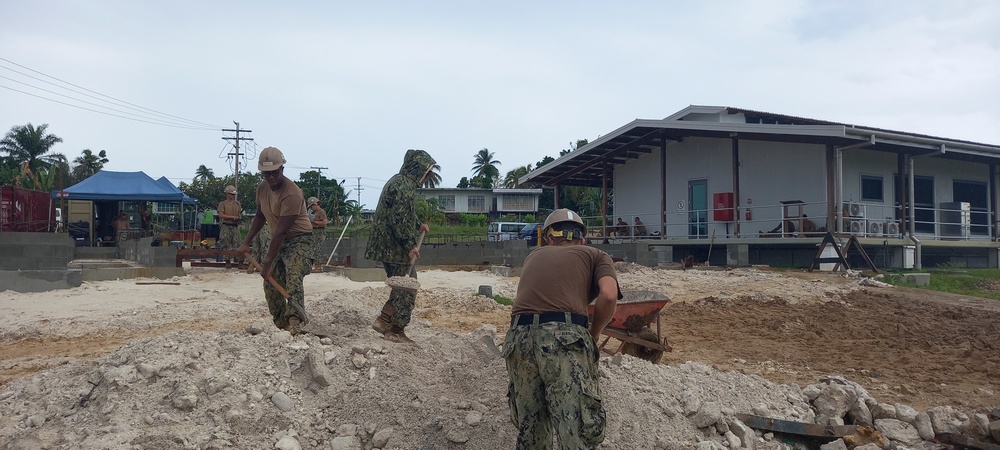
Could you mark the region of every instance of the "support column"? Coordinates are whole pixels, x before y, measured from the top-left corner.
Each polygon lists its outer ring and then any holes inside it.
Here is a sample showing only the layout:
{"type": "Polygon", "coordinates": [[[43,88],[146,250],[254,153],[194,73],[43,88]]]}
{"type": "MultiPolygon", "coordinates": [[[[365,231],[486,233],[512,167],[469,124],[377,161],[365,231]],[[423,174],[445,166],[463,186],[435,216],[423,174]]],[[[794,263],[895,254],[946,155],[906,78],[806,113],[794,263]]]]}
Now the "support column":
{"type": "Polygon", "coordinates": [[[666,164],[667,154],[666,150],[667,140],[665,137],[662,141],[660,151],[660,228],[661,238],[666,238],[666,164]]]}
{"type": "Polygon", "coordinates": [[[740,159],[739,140],[736,136],[731,139],[732,151],[732,173],[733,179],[732,183],[734,200],[733,205],[734,233],[735,238],[741,236],[741,229],[740,212],[742,203],[741,199],[740,180],[740,168],[741,164],[740,159]]]}

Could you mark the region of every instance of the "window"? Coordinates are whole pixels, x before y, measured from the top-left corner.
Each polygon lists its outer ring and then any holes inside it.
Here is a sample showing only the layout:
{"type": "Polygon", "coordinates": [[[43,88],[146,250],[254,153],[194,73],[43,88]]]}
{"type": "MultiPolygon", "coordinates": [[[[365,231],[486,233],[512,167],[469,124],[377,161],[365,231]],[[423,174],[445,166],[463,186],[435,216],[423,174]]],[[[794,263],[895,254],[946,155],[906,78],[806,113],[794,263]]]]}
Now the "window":
{"type": "Polygon", "coordinates": [[[438,195],[438,200],[440,207],[442,211],[451,212],[455,212],[455,195],[451,194],[449,195],[443,194],[438,195]]]}
{"type": "Polygon", "coordinates": [[[468,212],[486,212],[485,205],[485,195],[470,195],[468,199],[468,212]]]}
{"type": "Polygon", "coordinates": [[[152,214],[171,214],[175,213],[180,212],[180,203],[175,203],[155,202],[153,206],[152,214]]]}
{"type": "Polygon", "coordinates": [[[508,194],[502,196],[503,211],[534,211],[534,196],[522,194],[508,194]]]}
{"type": "Polygon", "coordinates": [[[879,176],[861,175],[861,200],[864,202],[884,202],[884,197],[883,178],[879,176]]]}

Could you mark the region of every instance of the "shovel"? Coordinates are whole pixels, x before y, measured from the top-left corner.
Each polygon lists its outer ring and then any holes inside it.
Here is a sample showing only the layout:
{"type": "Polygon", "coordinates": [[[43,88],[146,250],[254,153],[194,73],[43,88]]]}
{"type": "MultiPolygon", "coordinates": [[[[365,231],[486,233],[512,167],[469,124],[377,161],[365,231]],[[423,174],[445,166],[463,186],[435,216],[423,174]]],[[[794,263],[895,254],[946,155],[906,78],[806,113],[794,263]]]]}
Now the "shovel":
{"type": "MultiPolygon", "coordinates": [[[[270,274],[266,274],[266,279],[278,292],[278,293],[284,297],[287,303],[293,306],[302,317],[302,323],[303,325],[309,322],[308,318],[305,312],[297,307],[295,303],[290,300],[290,295],[270,274]]],[[[263,267],[252,257],[250,253],[244,254],[252,266],[263,273],[263,267]]]]}
{"type": "MultiPolygon", "coordinates": [[[[416,278],[409,276],[415,265],[417,259],[415,255],[411,260],[411,262],[404,276],[397,276],[391,277],[386,280],[386,284],[391,288],[413,293],[417,292],[420,286],[416,278]]],[[[419,251],[426,232],[422,231],[419,237],[415,248],[419,251]]]]}
{"type": "Polygon", "coordinates": [[[346,222],[344,228],[341,233],[336,243],[334,248],[329,257],[327,261],[323,266],[324,268],[333,267],[329,265],[331,264],[332,259],[335,254],[344,235],[353,218],[353,215],[351,215],[346,222]]]}

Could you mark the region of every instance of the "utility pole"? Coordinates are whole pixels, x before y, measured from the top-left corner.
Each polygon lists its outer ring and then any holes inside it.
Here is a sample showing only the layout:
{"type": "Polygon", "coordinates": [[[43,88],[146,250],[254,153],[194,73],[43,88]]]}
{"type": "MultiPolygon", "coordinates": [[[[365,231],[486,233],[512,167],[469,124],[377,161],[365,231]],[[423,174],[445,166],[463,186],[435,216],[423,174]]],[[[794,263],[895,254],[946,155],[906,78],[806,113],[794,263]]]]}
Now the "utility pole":
{"type": "Polygon", "coordinates": [[[358,206],[360,209],[361,205],[361,192],[363,189],[360,184],[361,177],[357,177],[357,188],[356,188],[358,196],[358,206]]]}
{"type": "Polygon", "coordinates": [[[235,157],[234,185],[239,189],[240,157],[246,153],[240,153],[240,140],[249,141],[253,141],[254,138],[240,137],[240,133],[249,133],[253,130],[240,129],[239,122],[232,122],[236,125],[236,129],[224,129],[221,131],[230,132],[235,132],[235,137],[223,137],[222,139],[229,141],[234,141],[234,152],[227,153],[227,155],[235,157]]]}
{"type": "Polygon", "coordinates": [[[309,167],[312,169],[316,169],[318,171],[317,180],[317,193],[316,197],[321,200],[320,194],[320,190],[321,174],[322,170],[327,169],[329,168],[327,167],[320,167],[313,166],[309,167]]]}

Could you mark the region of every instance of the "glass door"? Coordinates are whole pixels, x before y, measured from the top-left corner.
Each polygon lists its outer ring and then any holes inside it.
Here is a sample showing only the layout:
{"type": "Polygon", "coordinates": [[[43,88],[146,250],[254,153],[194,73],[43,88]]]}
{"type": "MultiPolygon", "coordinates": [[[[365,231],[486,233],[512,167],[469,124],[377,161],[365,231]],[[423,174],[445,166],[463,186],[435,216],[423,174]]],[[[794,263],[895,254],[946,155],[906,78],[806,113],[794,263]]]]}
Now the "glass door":
{"type": "Polygon", "coordinates": [[[688,202],[689,238],[696,239],[707,238],[708,218],[708,206],[707,179],[689,180],[688,193],[688,202]]]}

